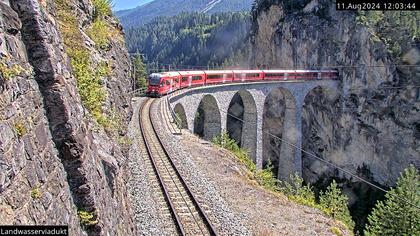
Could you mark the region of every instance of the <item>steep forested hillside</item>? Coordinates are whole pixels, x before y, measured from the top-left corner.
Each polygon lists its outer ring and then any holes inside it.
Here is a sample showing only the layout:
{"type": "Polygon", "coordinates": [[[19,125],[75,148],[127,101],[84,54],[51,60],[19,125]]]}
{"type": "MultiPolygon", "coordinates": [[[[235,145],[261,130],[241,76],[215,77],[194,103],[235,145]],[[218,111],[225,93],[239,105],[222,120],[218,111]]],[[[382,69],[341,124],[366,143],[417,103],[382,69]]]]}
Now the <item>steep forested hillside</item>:
{"type": "Polygon", "coordinates": [[[170,64],[178,68],[184,65],[195,65],[216,66],[226,62],[232,65],[232,58],[234,55],[236,64],[247,59],[247,36],[250,26],[249,13],[220,13],[211,15],[195,13],[184,13],[174,17],[160,17],[145,25],[139,28],[134,28],[126,30],[126,39],[130,53],[138,51],[144,54],[149,64],[157,62],[165,64],[170,64]]]}
{"type": "Polygon", "coordinates": [[[182,12],[216,13],[223,12],[236,12],[250,10],[253,0],[157,0],[130,10],[118,11],[116,14],[125,28],[140,26],[149,22],[155,18],[161,16],[172,16],[180,14],[182,12]]]}

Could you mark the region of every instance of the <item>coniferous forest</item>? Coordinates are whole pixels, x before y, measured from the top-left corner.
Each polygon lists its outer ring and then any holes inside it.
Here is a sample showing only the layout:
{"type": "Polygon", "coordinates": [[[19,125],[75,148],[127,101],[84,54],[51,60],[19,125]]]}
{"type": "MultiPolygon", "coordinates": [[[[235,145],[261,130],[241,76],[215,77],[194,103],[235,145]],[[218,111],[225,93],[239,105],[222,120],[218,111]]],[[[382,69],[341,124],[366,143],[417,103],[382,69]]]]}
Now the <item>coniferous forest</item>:
{"type": "Polygon", "coordinates": [[[237,13],[219,13],[210,15],[197,13],[183,13],[179,15],[171,17],[160,17],[145,25],[138,28],[130,28],[126,30],[126,39],[129,52],[133,53],[140,52],[145,55],[145,60],[149,66],[158,65],[175,68],[199,68],[203,69],[207,67],[212,68],[223,66],[239,66],[242,64],[247,65],[248,35],[250,24],[250,15],[246,12],[239,12],[237,13]]]}

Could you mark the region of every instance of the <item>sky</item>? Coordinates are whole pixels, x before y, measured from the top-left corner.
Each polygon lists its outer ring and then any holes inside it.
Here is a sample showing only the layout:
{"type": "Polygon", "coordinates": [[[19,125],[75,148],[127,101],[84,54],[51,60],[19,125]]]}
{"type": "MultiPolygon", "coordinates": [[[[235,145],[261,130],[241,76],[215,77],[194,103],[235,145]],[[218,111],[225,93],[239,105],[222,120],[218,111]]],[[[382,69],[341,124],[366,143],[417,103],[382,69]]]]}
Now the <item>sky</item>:
{"type": "Polygon", "coordinates": [[[116,10],[131,9],[149,2],[154,1],[152,0],[114,0],[112,1],[114,6],[113,9],[116,10]]]}

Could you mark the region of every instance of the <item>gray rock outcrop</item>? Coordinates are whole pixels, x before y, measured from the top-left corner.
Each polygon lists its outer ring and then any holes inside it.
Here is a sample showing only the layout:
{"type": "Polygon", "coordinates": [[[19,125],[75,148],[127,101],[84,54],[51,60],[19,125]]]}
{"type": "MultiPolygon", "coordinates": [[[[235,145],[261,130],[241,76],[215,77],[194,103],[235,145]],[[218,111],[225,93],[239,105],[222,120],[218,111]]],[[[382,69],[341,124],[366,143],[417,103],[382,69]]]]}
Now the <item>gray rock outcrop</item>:
{"type": "MultiPolygon", "coordinates": [[[[126,189],[125,161],[126,149],[117,140],[125,138],[126,132],[125,128],[119,128],[117,136],[106,131],[95,122],[82,104],[74,75],[64,45],[58,22],[55,1],[22,0],[22,1],[0,1],[0,21],[1,25],[0,38],[1,67],[0,90],[0,224],[10,224],[69,225],[71,235],[133,235],[136,231],[126,189]],[[89,223],[82,222],[79,217],[81,210],[94,216],[89,223]]],[[[123,41],[111,40],[110,47],[103,49],[96,49],[86,35],[85,47],[92,52],[92,59],[112,61],[112,74],[101,79],[107,95],[103,110],[111,110],[119,116],[123,126],[128,123],[132,112],[128,93],[132,87],[129,79],[130,61],[123,41]]],[[[73,2],[81,29],[92,21],[93,7],[89,0],[73,2]]],[[[108,20],[118,29],[119,25],[110,18],[108,20]]]]}
{"type": "MultiPolygon", "coordinates": [[[[253,32],[251,36],[252,47],[251,65],[269,68],[295,68],[300,69],[339,68],[341,86],[339,96],[325,89],[316,89],[306,97],[303,121],[303,148],[344,168],[355,173],[366,167],[370,171],[372,180],[384,185],[393,186],[400,172],[410,164],[420,167],[420,152],[419,137],[420,111],[419,95],[420,73],[419,68],[395,67],[395,61],[382,41],[377,39],[370,29],[357,23],[355,12],[337,12],[334,5],[329,1],[297,1],[308,3],[299,10],[288,10],[294,1],[260,1],[254,14],[253,32]],[[375,65],[371,67],[365,65],[375,65]]],[[[304,163],[304,178],[310,182],[315,182],[322,176],[331,176],[349,178],[305,154],[304,163]]],[[[418,56],[419,46],[413,45],[406,50],[405,64],[419,64],[418,56]]],[[[279,148],[278,142],[272,141],[269,145],[279,148]]],[[[281,104],[278,99],[270,102],[281,104]]],[[[272,127],[274,131],[279,127],[272,127]]]]}

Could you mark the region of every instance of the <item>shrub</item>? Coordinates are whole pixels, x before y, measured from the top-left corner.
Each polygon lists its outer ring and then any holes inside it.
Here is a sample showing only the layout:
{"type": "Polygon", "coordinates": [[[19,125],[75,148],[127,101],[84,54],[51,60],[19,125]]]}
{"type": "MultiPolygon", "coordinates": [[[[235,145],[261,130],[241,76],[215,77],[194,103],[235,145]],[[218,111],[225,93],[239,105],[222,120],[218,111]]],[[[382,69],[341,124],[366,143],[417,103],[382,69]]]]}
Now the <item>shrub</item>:
{"type": "Polygon", "coordinates": [[[97,70],[93,71],[89,53],[81,49],[81,51],[75,51],[73,57],[71,58],[71,62],[74,74],[77,80],[76,80],[79,91],[80,96],[82,101],[85,106],[91,113],[99,123],[105,123],[100,121],[103,121],[102,105],[106,98],[106,94],[102,84],[101,78],[106,70],[103,64],[98,66],[97,70]]]}
{"type": "Polygon", "coordinates": [[[109,71],[107,67],[104,63],[100,63],[94,71],[90,53],[85,47],[84,40],[79,28],[79,23],[73,11],[69,1],[61,0],[55,0],[58,9],[57,14],[60,21],[60,30],[63,36],[64,42],[68,56],[70,57],[71,64],[81,99],[83,104],[89,111],[98,123],[102,124],[106,124],[107,122],[102,110],[102,105],[106,98],[106,94],[102,84],[101,77],[105,76],[109,71]]]}
{"type": "Polygon", "coordinates": [[[411,164],[401,175],[397,182],[397,186],[388,191],[385,196],[386,200],[378,202],[372,212],[368,217],[368,224],[364,233],[368,236],[373,235],[420,235],[420,209],[418,208],[420,205],[420,176],[418,170],[411,164]]]}
{"type": "Polygon", "coordinates": [[[94,12],[94,18],[96,19],[100,17],[110,16],[112,15],[112,11],[111,7],[112,3],[112,0],[93,0],[94,12]]]}
{"type": "Polygon", "coordinates": [[[248,169],[252,172],[255,172],[256,168],[256,166],[249,156],[247,151],[244,149],[240,148],[234,139],[231,139],[226,131],[223,131],[221,135],[213,138],[212,142],[217,145],[230,151],[238,158],[241,163],[245,164],[248,169]]]}
{"type": "MultiPolygon", "coordinates": [[[[63,0],[55,0],[57,7],[57,15],[60,22],[60,32],[62,33],[66,51],[69,57],[77,85],[79,94],[83,104],[97,122],[108,131],[118,131],[120,127],[112,127],[119,124],[114,118],[112,114],[107,115],[103,110],[102,106],[106,99],[106,92],[102,80],[105,77],[110,76],[111,72],[110,66],[108,62],[100,62],[96,63],[92,61],[90,51],[86,48],[84,39],[80,31],[79,22],[74,13],[71,1],[63,0]]],[[[91,26],[87,29],[87,33],[99,48],[109,45],[109,38],[122,38],[120,34],[116,29],[111,27],[103,18],[103,16],[110,15],[111,11],[110,5],[112,1],[106,0],[93,0],[96,14],[101,17],[95,19],[91,26]]]]}
{"type": "Polygon", "coordinates": [[[281,190],[289,199],[301,204],[306,205],[313,207],[315,207],[317,204],[315,199],[315,195],[312,188],[309,184],[305,185],[304,186],[304,181],[296,172],[295,174],[289,176],[289,181],[282,181],[281,184],[281,190]]]}
{"type": "Polygon", "coordinates": [[[262,170],[257,170],[255,163],[251,159],[247,150],[243,148],[239,147],[239,146],[234,139],[231,139],[225,130],[220,136],[217,136],[211,141],[215,144],[232,152],[236,156],[238,160],[246,166],[248,170],[252,171],[252,176],[257,182],[259,184],[267,189],[274,191],[277,190],[278,180],[273,176],[272,169],[273,168],[270,163],[267,168],[262,170]]]}
{"type": "Polygon", "coordinates": [[[96,218],[93,212],[90,212],[82,210],[78,210],[78,217],[79,215],[81,225],[86,226],[90,226],[95,225],[99,222],[94,218],[96,218]]]}
{"type": "Polygon", "coordinates": [[[320,203],[316,202],[315,194],[312,188],[309,184],[305,185],[303,180],[296,172],[294,175],[290,175],[290,179],[287,181],[279,181],[273,175],[271,163],[270,162],[264,170],[257,170],[255,164],[249,156],[247,151],[239,147],[235,141],[229,137],[228,133],[224,131],[220,136],[217,136],[211,141],[215,144],[232,152],[236,157],[241,162],[252,172],[251,178],[255,179],[259,185],[265,188],[265,189],[286,195],[290,200],[308,206],[318,208],[328,215],[346,224],[350,229],[354,229],[354,223],[351,218],[347,205],[347,197],[341,194],[341,191],[339,190],[334,180],[325,193],[321,192],[320,203]]]}
{"type": "Polygon", "coordinates": [[[123,136],[119,136],[117,137],[117,141],[120,145],[124,146],[128,146],[132,144],[133,142],[133,140],[129,137],[123,136]]]}
{"type": "Polygon", "coordinates": [[[266,168],[261,170],[257,170],[255,174],[256,181],[262,186],[272,191],[278,191],[279,189],[279,182],[275,177],[273,174],[273,170],[272,172],[273,167],[271,164],[271,162],[269,162],[266,168]]]}

